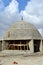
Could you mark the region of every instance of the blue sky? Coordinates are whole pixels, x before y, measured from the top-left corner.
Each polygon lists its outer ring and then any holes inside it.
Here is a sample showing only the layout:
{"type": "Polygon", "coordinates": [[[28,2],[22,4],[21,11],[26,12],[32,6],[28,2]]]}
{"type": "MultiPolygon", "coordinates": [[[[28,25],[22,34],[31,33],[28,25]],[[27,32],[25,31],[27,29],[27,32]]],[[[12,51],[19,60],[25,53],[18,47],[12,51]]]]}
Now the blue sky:
{"type": "Polygon", "coordinates": [[[27,4],[29,0],[17,0],[18,3],[19,1],[19,11],[24,10],[26,5],[27,5],[27,4]]]}
{"type": "Polygon", "coordinates": [[[9,3],[13,0],[2,0],[4,4],[5,7],[9,5],[9,3]]]}
{"type": "Polygon", "coordinates": [[[36,27],[39,31],[42,36],[43,36],[43,0],[0,0],[0,37],[3,37],[5,32],[10,26],[10,24],[11,26],[14,22],[19,21],[21,20],[21,16],[23,16],[23,20],[27,22],[29,22],[36,26],[36,27]]]}
{"type": "MultiPolygon", "coordinates": [[[[29,0],[17,0],[17,1],[19,4],[18,9],[19,7],[19,12],[22,10],[24,10],[26,5],[27,5],[28,1],[31,1],[29,0]]],[[[13,0],[2,0],[4,4],[5,7],[9,5],[9,3],[13,0]]]]}

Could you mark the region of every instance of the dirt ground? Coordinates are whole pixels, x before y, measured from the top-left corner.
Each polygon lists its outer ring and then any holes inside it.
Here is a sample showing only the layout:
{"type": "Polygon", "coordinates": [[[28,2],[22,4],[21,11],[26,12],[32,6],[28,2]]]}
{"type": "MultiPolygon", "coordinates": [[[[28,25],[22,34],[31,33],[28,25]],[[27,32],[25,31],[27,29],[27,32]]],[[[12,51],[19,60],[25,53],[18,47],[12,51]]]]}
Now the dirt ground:
{"type": "Polygon", "coordinates": [[[25,56],[27,57],[23,56],[12,56],[4,57],[0,57],[0,65],[43,65],[43,55],[38,55],[40,56],[25,56]],[[14,64],[14,61],[18,63],[16,64],[14,64]]]}

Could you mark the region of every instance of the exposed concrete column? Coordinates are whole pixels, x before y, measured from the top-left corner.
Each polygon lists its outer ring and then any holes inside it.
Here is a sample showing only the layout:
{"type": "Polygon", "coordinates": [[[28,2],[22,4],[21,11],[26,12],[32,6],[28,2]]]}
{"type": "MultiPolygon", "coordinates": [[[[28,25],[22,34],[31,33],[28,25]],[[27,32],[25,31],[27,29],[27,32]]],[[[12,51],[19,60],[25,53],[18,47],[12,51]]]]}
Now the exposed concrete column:
{"type": "Polygon", "coordinates": [[[27,41],[27,51],[28,49],[29,43],[27,41]]]}
{"type": "Polygon", "coordinates": [[[2,50],[5,50],[6,48],[6,44],[4,40],[2,42],[2,50]]]}
{"type": "Polygon", "coordinates": [[[27,45],[27,51],[28,49],[28,43],[27,45]]]}
{"type": "Polygon", "coordinates": [[[33,40],[30,40],[29,45],[29,47],[32,54],[34,51],[34,49],[33,40]]]}
{"type": "Polygon", "coordinates": [[[42,41],[41,39],[40,46],[40,50],[42,53],[42,41]]]}
{"type": "Polygon", "coordinates": [[[5,49],[8,50],[9,50],[9,42],[5,42],[5,47],[6,45],[5,49]]]}
{"type": "Polygon", "coordinates": [[[20,50],[22,50],[21,47],[21,40],[20,43],[20,50]]]}

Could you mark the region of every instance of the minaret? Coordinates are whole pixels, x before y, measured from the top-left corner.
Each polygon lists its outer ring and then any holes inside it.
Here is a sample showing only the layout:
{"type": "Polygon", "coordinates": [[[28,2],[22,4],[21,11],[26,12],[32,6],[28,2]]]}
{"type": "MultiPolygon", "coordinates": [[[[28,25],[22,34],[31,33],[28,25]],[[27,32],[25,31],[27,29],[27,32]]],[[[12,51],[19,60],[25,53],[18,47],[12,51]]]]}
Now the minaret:
{"type": "Polygon", "coordinates": [[[21,16],[21,21],[23,21],[23,16],[21,16]]]}

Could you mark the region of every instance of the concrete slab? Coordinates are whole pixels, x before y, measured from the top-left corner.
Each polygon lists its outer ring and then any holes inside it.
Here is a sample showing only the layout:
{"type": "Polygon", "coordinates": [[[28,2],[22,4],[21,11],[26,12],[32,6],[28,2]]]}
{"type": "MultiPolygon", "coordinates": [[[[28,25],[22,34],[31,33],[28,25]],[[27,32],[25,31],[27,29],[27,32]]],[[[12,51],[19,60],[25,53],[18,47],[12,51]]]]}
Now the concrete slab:
{"type": "Polygon", "coordinates": [[[26,57],[22,56],[16,56],[4,57],[0,57],[0,64],[5,65],[43,65],[43,55],[39,56],[30,56],[26,57]],[[15,61],[19,64],[13,64],[13,63],[15,61]]]}

